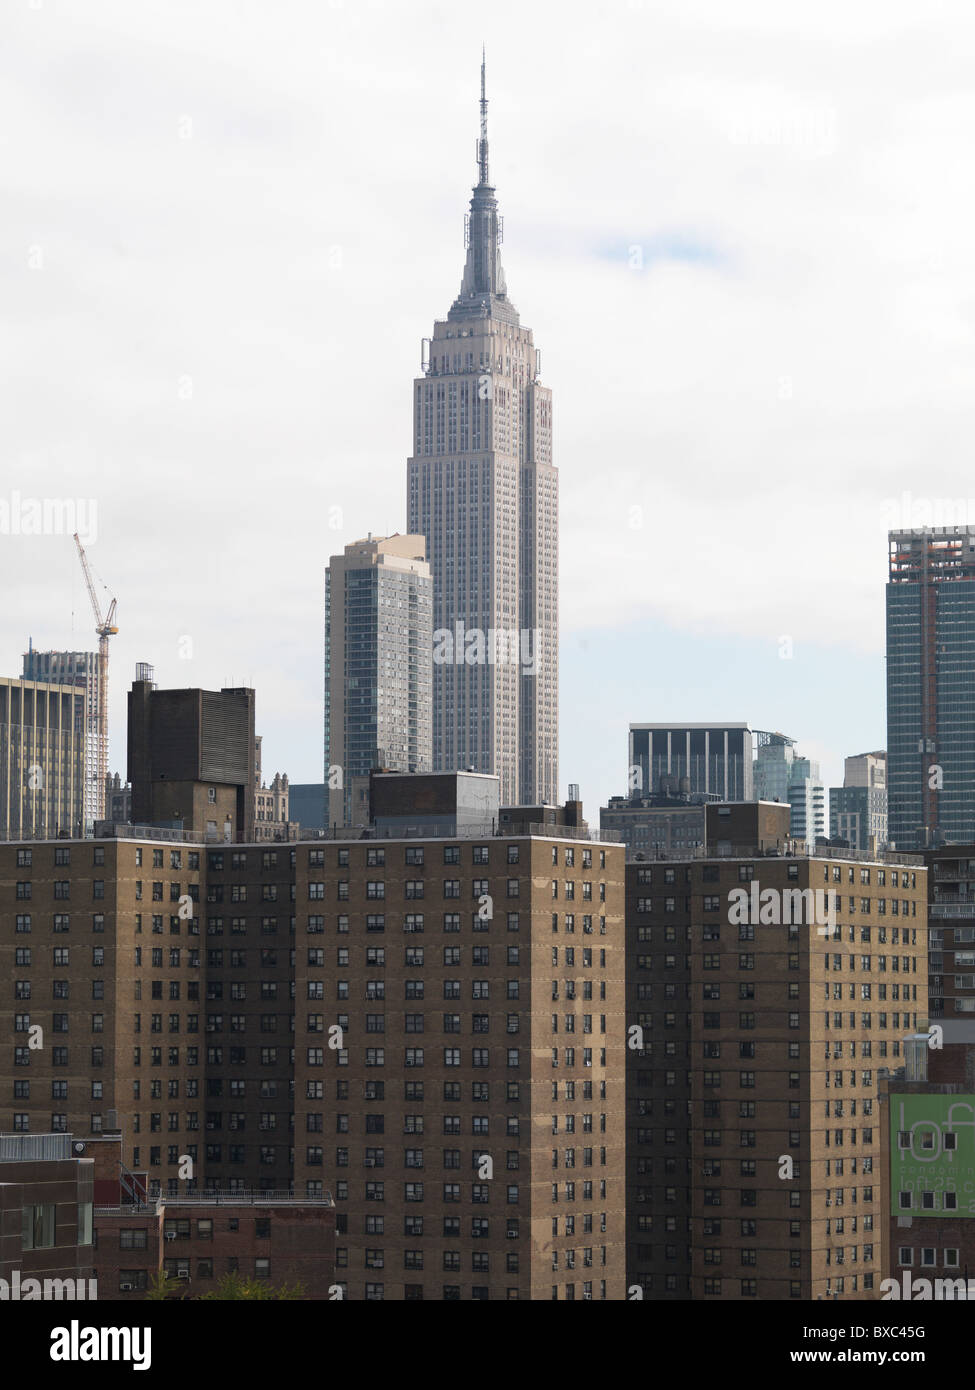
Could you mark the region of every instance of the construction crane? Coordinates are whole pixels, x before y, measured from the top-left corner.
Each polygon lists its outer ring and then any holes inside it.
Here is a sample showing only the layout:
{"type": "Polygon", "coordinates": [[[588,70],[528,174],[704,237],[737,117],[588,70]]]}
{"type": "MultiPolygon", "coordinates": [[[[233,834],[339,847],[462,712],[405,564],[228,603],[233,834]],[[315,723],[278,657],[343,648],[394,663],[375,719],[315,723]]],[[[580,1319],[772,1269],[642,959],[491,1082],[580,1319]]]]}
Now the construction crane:
{"type": "Polygon", "coordinates": [[[98,781],[94,803],[104,815],[104,810],[108,769],[108,721],[107,710],[109,638],[119,633],[114,621],[117,601],[113,596],[106,616],[103,620],[86,554],[76,532],[74,537],[77,547],[93,612],[96,620],[96,631],[99,637],[98,660],[98,685],[96,715],[96,723],[98,738],[97,761],[97,775],[98,781]]]}

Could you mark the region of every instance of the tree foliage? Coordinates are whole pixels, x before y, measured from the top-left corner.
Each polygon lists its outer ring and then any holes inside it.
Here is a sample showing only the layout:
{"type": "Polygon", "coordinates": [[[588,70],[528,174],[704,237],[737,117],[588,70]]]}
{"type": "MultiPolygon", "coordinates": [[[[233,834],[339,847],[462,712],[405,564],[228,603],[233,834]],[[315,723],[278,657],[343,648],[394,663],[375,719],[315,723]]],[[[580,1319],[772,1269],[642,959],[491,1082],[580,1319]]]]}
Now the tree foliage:
{"type": "Polygon", "coordinates": [[[245,1277],[238,1272],[233,1271],[224,1275],[217,1283],[213,1290],[200,1296],[200,1301],[223,1301],[234,1300],[257,1301],[291,1301],[305,1299],[304,1287],[298,1282],[291,1286],[285,1284],[276,1288],[264,1280],[245,1277]]]}

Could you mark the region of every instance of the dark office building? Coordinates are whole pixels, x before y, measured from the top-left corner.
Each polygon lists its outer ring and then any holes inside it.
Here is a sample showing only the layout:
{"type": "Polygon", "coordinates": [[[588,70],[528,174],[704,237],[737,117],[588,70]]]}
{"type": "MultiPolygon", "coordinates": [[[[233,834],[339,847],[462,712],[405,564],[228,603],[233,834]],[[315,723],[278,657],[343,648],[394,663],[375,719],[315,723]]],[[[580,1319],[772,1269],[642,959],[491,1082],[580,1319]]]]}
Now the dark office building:
{"type": "Polygon", "coordinates": [[[975,1047],[975,843],[931,851],[925,856],[929,871],[929,967],[930,1017],[944,1026],[945,1043],[964,1042],[975,1047]]]}
{"type": "Polygon", "coordinates": [[[747,723],[738,722],[721,725],[701,724],[676,725],[656,723],[629,725],[629,790],[650,796],[675,790],[691,795],[706,794],[727,801],[750,801],[753,794],[753,744],[751,731],[747,723]]]}
{"type": "Polygon", "coordinates": [[[132,823],[138,825],[170,825],[208,840],[242,841],[255,839],[255,697],[252,689],[223,689],[217,693],[200,689],[158,690],[151,678],[151,668],[143,667],[128,696],[128,778],[131,784],[132,823]]]}
{"type": "Polygon", "coordinates": [[[302,833],[324,829],[326,825],[326,811],[327,787],[325,783],[299,784],[292,782],[289,788],[290,797],[289,802],[290,819],[300,825],[302,833]]]}
{"type": "Polygon", "coordinates": [[[946,527],[890,533],[887,596],[888,824],[890,842],[901,850],[975,841],[975,698],[975,527],[946,527]]]}

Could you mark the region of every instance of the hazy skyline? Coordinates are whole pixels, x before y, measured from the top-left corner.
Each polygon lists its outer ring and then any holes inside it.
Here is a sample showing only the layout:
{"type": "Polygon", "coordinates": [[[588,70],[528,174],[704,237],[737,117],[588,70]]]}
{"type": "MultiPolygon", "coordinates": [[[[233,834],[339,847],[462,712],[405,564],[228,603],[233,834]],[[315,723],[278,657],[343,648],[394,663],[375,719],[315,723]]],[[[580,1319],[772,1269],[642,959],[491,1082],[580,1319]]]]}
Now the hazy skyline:
{"type": "MultiPolygon", "coordinates": [[[[502,2],[479,17],[436,4],[174,4],[24,2],[5,16],[3,117],[8,134],[0,284],[5,303],[2,498],[82,499],[98,505],[90,561],[119,603],[110,674],[111,769],[124,773],[125,697],[139,659],[153,663],[161,686],[254,685],[266,774],[321,780],[324,572],[329,556],[357,537],[405,530],[412,383],[432,314],[445,317],[463,272],[463,219],[474,183],[480,43],[487,42],[492,173],[505,219],[503,258],[510,294],[542,350],[542,383],[552,388],[561,513],[561,790],[578,781],[591,821],[607,796],[624,790],[629,721],[740,719],[788,733],[838,783],[844,755],[884,746],[884,593],[887,526],[912,521],[891,500],[965,500],[975,364],[975,287],[968,248],[974,181],[968,144],[975,17],[961,5],[822,5],[799,12],[771,3],[687,0],[533,9],[502,2]]],[[[25,646],[96,649],[93,623],[72,537],[2,535],[0,673],[19,676],[25,646]]]]}

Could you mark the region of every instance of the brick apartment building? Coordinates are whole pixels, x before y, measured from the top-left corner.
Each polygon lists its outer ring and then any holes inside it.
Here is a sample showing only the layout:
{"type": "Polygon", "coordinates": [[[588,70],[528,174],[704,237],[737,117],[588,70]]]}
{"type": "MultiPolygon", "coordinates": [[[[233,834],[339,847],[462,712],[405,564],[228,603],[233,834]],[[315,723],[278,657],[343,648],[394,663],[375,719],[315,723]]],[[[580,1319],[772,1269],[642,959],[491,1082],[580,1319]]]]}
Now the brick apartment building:
{"type": "Polygon", "coordinates": [[[708,808],[708,852],[627,862],[627,1022],[642,1027],[644,1046],[628,1052],[627,1180],[628,1282],[653,1299],[798,1299],[879,1297],[886,1208],[878,1169],[884,1141],[878,1108],[879,1072],[900,1056],[902,1039],[927,1021],[926,873],[919,857],[869,859],[838,851],[809,852],[788,838],[789,807],[760,803],[708,808]]]}
{"type": "Polygon", "coordinates": [[[178,1282],[178,1296],[197,1298],[214,1290],[223,1276],[237,1272],[242,1278],[264,1280],[276,1288],[300,1284],[305,1300],[328,1300],[334,1285],[335,1207],[329,1192],[312,1197],[269,1191],[186,1191],[174,1196],[148,1196],[148,1175],[128,1172],[121,1161],[121,1135],[107,1135],[84,1144],[95,1164],[94,1262],[102,1298],[127,1300],[142,1298],[152,1279],[161,1271],[178,1282]]]}
{"type": "Polygon", "coordinates": [[[376,826],[376,838],[271,846],[133,838],[0,845],[0,949],[14,1034],[0,1126],[22,1133],[41,1129],[95,1137],[119,1126],[124,1167],[148,1173],[148,1196],[170,1199],[213,1190],[334,1194],[338,1230],[335,1273],[351,1298],[620,1298],[624,1296],[624,894],[622,846],[594,840],[568,809],[561,824],[448,825],[422,838],[376,826]]]}
{"type": "Polygon", "coordinates": [[[337,1260],[353,1299],[619,1298],[623,1297],[623,895],[621,847],[570,839],[565,829],[541,835],[327,846],[299,849],[298,902],[324,905],[323,913],[309,913],[296,964],[295,1175],[299,1187],[330,1171],[340,1215],[337,1260]],[[346,1048],[330,1050],[326,1026],[337,1019],[346,1048]],[[344,907],[347,884],[349,911],[336,914],[325,894],[344,907]]]}

